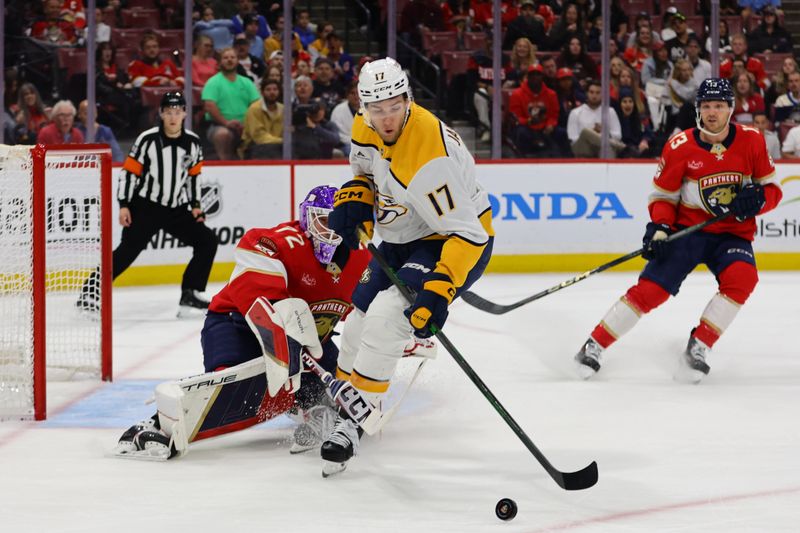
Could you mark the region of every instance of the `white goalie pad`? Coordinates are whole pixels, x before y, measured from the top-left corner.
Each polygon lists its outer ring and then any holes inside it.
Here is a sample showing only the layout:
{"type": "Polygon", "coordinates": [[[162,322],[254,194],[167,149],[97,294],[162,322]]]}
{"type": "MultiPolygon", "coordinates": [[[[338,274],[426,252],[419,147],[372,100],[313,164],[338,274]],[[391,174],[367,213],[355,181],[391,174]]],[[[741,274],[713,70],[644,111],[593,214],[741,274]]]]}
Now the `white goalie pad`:
{"type": "Polygon", "coordinates": [[[196,436],[210,408],[224,386],[249,379],[264,373],[264,363],[262,358],[258,358],[221,371],[207,373],[160,384],[156,387],[155,393],[158,415],[161,429],[171,440],[178,454],[185,455],[188,451],[188,445],[196,436]]]}
{"type": "Polygon", "coordinates": [[[155,393],[160,427],[165,434],[170,437],[171,445],[175,447],[178,456],[182,456],[188,453],[188,443],[186,419],[183,400],[185,395],[180,386],[175,382],[160,383],[156,388],[155,393]]]}

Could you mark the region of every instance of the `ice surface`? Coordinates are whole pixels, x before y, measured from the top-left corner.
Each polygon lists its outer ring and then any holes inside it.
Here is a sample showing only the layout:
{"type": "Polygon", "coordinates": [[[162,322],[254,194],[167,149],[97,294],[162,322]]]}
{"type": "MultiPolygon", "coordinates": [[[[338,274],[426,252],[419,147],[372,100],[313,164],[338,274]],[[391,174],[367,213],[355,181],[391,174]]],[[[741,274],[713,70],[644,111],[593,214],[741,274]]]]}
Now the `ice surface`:
{"type": "MultiPolygon", "coordinates": [[[[710,356],[711,374],[698,386],[674,383],[670,372],[699,316],[717,287],[708,272],[690,275],[680,295],[652,313],[607,353],[603,370],[588,383],[576,379],[571,359],[602,315],[635,279],[634,273],[604,273],[502,316],[487,315],[461,302],[454,304],[445,332],[550,461],[561,470],[577,470],[595,459],[599,464],[600,483],[585,492],[565,492],[554,483],[444,350],[430,363],[382,435],[362,442],[361,453],[342,475],[322,480],[318,454],[288,455],[292,422],[284,417],[245,431],[196,444],[186,457],[166,463],[127,461],[107,457],[121,432],[154,409],[144,404],[157,382],[201,372],[200,320],[176,320],[178,287],[121,288],[114,291],[114,382],[50,383],[48,422],[5,422],[0,424],[0,532],[279,532],[522,532],[800,532],[800,274],[762,272],[759,287],[710,356]],[[502,496],[516,499],[520,514],[507,524],[494,517],[494,505],[502,496]]],[[[569,274],[485,276],[473,290],[500,303],[510,303],[569,278],[569,274]]]]}

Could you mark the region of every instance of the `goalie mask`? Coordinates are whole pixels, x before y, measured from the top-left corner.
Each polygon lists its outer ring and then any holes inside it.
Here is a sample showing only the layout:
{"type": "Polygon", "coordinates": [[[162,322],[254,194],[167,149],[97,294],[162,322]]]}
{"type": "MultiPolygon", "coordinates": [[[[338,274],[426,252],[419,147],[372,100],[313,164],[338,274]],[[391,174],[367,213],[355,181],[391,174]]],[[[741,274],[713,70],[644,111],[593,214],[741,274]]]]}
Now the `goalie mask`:
{"type": "Polygon", "coordinates": [[[358,80],[358,90],[360,101],[360,109],[367,125],[373,127],[367,109],[369,103],[377,102],[403,95],[407,95],[406,110],[406,115],[403,126],[407,120],[413,98],[408,77],[398,62],[392,58],[388,58],[371,61],[365,64],[359,73],[358,80]]]}
{"type": "Polygon", "coordinates": [[[299,206],[299,223],[301,228],[311,239],[313,244],[315,257],[323,264],[330,264],[337,247],[342,241],[341,237],[328,228],[328,216],[333,207],[334,201],[334,196],[338,189],[332,186],[318,186],[311,190],[299,206]]]}

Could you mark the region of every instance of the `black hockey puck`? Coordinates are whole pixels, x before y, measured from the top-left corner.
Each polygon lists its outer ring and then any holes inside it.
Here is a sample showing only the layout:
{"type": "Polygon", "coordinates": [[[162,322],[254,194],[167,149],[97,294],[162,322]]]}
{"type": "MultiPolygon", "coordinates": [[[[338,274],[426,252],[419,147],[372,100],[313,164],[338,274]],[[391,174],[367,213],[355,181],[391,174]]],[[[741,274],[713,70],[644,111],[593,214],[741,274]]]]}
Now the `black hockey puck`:
{"type": "Polygon", "coordinates": [[[518,510],[517,505],[515,501],[509,498],[503,498],[496,503],[495,512],[497,517],[502,520],[507,521],[512,520],[517,514],[518,510]]]}

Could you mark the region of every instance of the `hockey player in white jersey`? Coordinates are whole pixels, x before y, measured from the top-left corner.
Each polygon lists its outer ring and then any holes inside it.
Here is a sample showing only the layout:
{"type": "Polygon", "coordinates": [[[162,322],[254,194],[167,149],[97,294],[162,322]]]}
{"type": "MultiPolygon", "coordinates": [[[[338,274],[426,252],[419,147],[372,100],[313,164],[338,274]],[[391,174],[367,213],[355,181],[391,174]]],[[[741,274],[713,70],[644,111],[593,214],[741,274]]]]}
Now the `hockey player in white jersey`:
{"type": "MultiPolygon", "coordinates": [[[[364,227],[371,237],[374,230],[382,241],[379,249],[401,280],[415,292],[416,299],[411,307],[373,259],[353,294],[354,311],[344,326],[336,377],[348,380],[376,406],[388,388],[409,335],[413,332],[420,337],[430,337],[429,323],[442,327],[447,319],[449,304],[481,276],[491,256],[494,231],[488,194],[476,180],[474,159],[458,135],[428,111],[413,102],[408,77],[395,59],[387,58],[369,62],[360,72],[358,86],[361,108],[353,123],[350,162],[354,178],[341,186],[328,224],[353,250],[359,246],[357,227],[364,227]]],[[[324,475],[341,472],[357,450],[362,432],[355,423],[340,412],[333,432],[321,449],[324,475]]]]}

